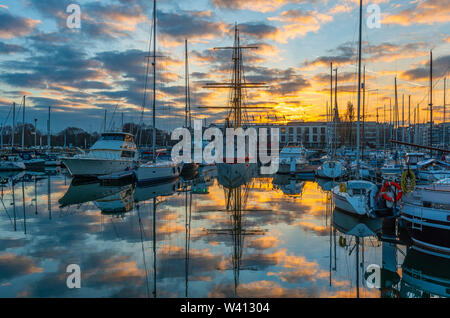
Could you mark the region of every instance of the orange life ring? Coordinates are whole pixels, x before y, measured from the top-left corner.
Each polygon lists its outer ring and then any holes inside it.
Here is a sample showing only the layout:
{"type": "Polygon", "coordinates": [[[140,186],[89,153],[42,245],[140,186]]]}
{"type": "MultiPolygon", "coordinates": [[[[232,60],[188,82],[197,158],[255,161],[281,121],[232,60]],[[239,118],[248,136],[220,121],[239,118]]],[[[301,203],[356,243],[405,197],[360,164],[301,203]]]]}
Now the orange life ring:
{"type": "MultiPolygon", "coordinates": [[[[397,183],[393,181],[386,181],[383,185],[381,189],[381,193],[383,197],[386,201],[393,202],[398,202],[402,197],[402,190],[401,186],[397,183]],[[387,192],[388,190],[393,188],[393,187],[397,189],[397,194],[395,198],[392,197],[387,194],[387,192]]],[[[391,192],[394,192],[395,194],[395,190],[391,192]]]]}

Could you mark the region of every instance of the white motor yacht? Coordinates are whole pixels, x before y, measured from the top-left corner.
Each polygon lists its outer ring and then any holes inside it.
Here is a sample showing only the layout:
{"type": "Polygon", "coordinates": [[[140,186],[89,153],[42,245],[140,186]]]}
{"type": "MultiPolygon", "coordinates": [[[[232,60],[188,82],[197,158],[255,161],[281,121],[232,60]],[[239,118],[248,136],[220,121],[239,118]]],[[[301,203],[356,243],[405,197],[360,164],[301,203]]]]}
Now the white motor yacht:
{"type": "Polygon", "coordinates": [[[138,159],[138,154],[133,135],[121,132],[110,132],[102,134],[99,140],[91,147],[89,152],[72,157],[63,159],[63,163],[67,168],[70,174],[74,177],[96,177],[134,169],[138,159]]]}

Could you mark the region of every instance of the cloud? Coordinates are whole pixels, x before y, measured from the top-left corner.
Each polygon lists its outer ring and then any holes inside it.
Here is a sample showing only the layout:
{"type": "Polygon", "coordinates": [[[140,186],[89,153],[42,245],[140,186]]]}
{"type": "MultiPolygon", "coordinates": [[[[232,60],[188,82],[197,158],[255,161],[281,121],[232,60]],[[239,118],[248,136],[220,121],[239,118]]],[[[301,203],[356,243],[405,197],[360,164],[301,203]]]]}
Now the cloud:
{"type": "Polygon", "coordinates": [[[385,16],[382,21],[383,24],[396,24],[404,26],[408,26],[414,24],[427,24],[429,25],[439,23],[448,23],[450,20],[450,8],[448,0],[426,0],[424,1],[417,1],[413,3],[413,7],[408,9],[403,10],[398,13],[385,16]]]}
{"type": "Polygon", "coordinates": [[[34,262],[31,258],[25,256],[17,255],[10,253],[0,255],[0,281],[10,280],[18,276],[31,274],[44,271],[42,268],[36,266],[34,262]]]}
{"type": "Polygon", "coordinates": [[[211,0],[212,5],[218,8],[230,10],[249,10],[263,13],[268,12],[274,11],[288,4],[300,4],[313,3],[317,1],[313,0],[254,0],[250,1],[232,0],[211,0]]]}
{"type": "Polygon", "coordinates": [[[0,11],[0,38],[4,38],[9,39],[26,35],[30,33],[34,30],[35,26],[41,23],[39,20],[34,20],[32,19],[15,16],[7,12],[0,11]]]}
{"type": "Polygon", "coordinates": [[[5,55],[16,53],[24,52],[25,50],[24,48],[18,45],[3,43],[5,42],[0,42],[0,54],[7,54],[5,55]]]}
{"type": "Polygon", "coordinates": [[[207,11],[194,11],[172,12],[164,12],[158,12],[158,22],[159,32],[170,37],[175,40],[181,42],[187,38],[191,41],[204,41],[219,36],[223,36],[224,32],[227,31],[227,25],[221,22],[215,22],[213,21],[211,12],[207,11]]]}
{"type": "MultiPolygon", "coordinates": [[[[400,78],[410,80],[419,80],[428,79],[430,75],[430,64],[428,59],[423,67],[418,67],[402,72],[400,78]]],[[[446,55],[433,59],[433,75],[437,78],[441,77],[448,73],[450,66],[450,55],[446,55]]]]}
{"type": "Polygon", "coordinates": [[[296,9],[286,11],[282,12],[278,17],[268,18],[271,20],[278,21],[285,24],[282,28],[277,36],[277,39],[279,42],[286,43],[288,39],[292,39],[298,37],[302,37],[306,35],[311,32],[316,32],[320,30],[322,25],[332,21],[333,17],[327,14],[320,13],[319,11],[307,11],[296,9]]]}

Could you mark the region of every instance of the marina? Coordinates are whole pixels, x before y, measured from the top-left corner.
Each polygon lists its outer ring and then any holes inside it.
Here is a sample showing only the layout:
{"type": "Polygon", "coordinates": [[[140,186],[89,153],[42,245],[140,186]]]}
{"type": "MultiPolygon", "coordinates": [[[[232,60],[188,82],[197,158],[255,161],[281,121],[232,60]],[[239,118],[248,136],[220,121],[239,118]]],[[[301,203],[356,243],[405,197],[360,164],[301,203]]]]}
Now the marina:
{"type": "MultiPolygon", "coordinates": [[[[12,103],[0,96],[1,117],[0,180],[0,298],[286,298],[450,298],[450,126],[447,121],[447,78],[450,72],[447,37],[438,45],[430,43],[411,44],[414,54],[402,58],[391,43],[372,44],[373,29],[363,19],[366,1],[353,1],[350,6],[327,8],[327,14],[347,12],[355,24],[353,40],[336,47],[341,56],[316,56],[308,50],[303,62],[277,60],[292,44],[295,38],[307,36],[274,34],[255,22],[215,24],[216,16],[209,11],[185,11],[155,0],[144,5],[130,4],[136,17],[116,3],[112,9],[126,16],[117,21],[136,21],[134,25],[108,35],[118,38],[135,31],[139,40],[127,37],[121,50],[83,53],[77,71],[96,74],[82,80],[61,81],[69,72],[56,73],[54,83],[29,80],[43,92],[5,89],[0,75],[0,93],[7,93],[12,103]],[[59,89],[75,94],[63,102],[47,97],[59,89]],[[193,18],[186,30],[176,30],[169,20],[182,21],[193,18]],[[195,36],[187,31],[209,28],[211,23],[216,31],[195,36]],[[73,267],[82,273],[73,285],[67,277],[73,267]],[[39,115],[46,117],[46,132],[37,125],[39,115]],[[71,125],[83,110],[87,116],[77,120],[80,128],[71,125]],[[377,60],[385,57],[392,71],[377,60]],[[420,103],[412,106],[411,96],[420,103]]],[[[261,14],[289,8],[266,20],[278,25],[284,18],[289,24],[307,16],[289,1],[282,4],[265,4],[261,14]]],[[[63,49],[63,63],[77,59],[63,40],[53,50],[63,49]]],[[[19,65],[0,57],[0,69],[19,65]]],[[[0,43],[0,50],[15,50],[14,44],[0,43]]],[[[50,64],[52,47],[41,56],[50,64]]],[[[7,15],[10,7],[0,4],[0,15],[7,15]]],[[[226,10],[258,10],[243,6],[226,10]]],[[[317,14],[321,23],[334,21],[317,14]]],[[[42,39],[35,35],[28,40],[34,44],[42,39]]],[[[281,24],[284,32],[298,29],[281,24]]],[[[332,54],[327,42],[323,54],[332,54]]],[[[98,3],[88,6],[95,14],[98,3]]],[[[208,6],[221,6],[213,0],[208,6]]]]}

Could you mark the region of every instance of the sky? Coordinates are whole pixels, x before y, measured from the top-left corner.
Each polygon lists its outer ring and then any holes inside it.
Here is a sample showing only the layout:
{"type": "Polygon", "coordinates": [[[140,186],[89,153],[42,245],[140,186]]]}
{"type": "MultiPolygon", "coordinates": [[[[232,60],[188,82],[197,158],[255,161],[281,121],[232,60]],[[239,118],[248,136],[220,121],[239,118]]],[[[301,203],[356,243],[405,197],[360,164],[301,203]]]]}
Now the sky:
{"type": "MultiPolygon", "coordinates": [[[[185,101],[184,42],[188,38],[192,117],[218,123],[225,119],[224,110],[197,108],[207,106],[224,106],[228,105],[229,91],[203,88],[206,83],[230,81],[231,76],[232,56],[230,51],[213,49],[217,47],[233,45],[233,26],[238,25],[242,44],[259,48],[244,53],[244,67],[247,81],[266,82],[268,87],[246,90],[246,104],[253,106],[262,106],[267,108],[250,112],[250,120],[256,122],[273,122],[325,120],[326,104],[330,99],[330,61],[338,70],[338,107],[341,115],[345,113],[347,101],[357,105],[357,63],[359,0],[320,1],[316,0],[162,0],[157,2],[157,128],[169,130],[183,126],[185,101]]],[[[153,3],[147,0],[0,0],[0,125],[11,124],[11,105],[26,96],[26,121],[31,123],[38,118],[38,129],[46,131],[47,107],[51,107],[51,128],[54,133],[70,126],[80,127],[90,132],[102,130],[105,108],[107,112],[107,128],[119,127],[123,113],[124,121],[139,123],[144,108],[144,123],[151,124],[151,91],[145,92],[146,73],[151,35],[153,3]],[[81,28],[69,28],[67,8],[71,4],[78,4],[81,10],[81,28]]],[[[389,120],[389,102],[394,103],[394,78],[398,77],[398,100],[400,112],[405,99],[405,118],[408,118],[408,98],[411,94],[411,122],[415,108],[419,105],[421,122],[427,121],[429,98],[429,54],[433,49],[433,117],[436,122],[443,121],[444,77],[450,77],[450,6],[447,0],[415,0],[409,1],[363,0],[362,61],[366,69],[366,107],[368,120],[375,120],[378,109],[378,121],[389,120]],[[375,4],[380,10],[380,25],[377,29],[370,22],[373,16],[366,9],[375,4]]],[[[153,79],[150,71],[147,86],[152,87],[153,79]]]]}

